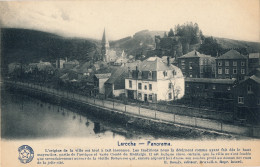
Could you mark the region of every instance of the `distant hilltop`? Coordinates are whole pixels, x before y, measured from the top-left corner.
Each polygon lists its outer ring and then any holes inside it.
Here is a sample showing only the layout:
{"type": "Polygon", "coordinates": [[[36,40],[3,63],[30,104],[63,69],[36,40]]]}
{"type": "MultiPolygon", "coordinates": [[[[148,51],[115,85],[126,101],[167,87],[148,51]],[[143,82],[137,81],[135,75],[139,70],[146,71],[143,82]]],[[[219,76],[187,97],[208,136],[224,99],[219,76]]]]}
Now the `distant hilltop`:
{"type": "MultiPolygon", "coordinates": [[[[2,65],[11,63],[15,61],[32,62],[37,62],[41,60],[55,61],[57,57],[65,58],[66,57],[73,59],[82,60],[86,61],[91,60],[93,54],[100,54],[101,40],[80,38],[66,38],[55,34],[39,31],[25,29],[9,28],[1,28],[2,42],[2,54],[3,58],[2,65]]],[[[146,55],[148,51],[155,49],[155,36],[165,37],[166,31],[155,31],[143,30],[138,32],[137,32],[132,36],[127,37],[117,40],[113,41],[109,41],[111,48],[116,49],[123,50],[129,55],[138,56],[142,55],[146,55]]],[[[249,53],[255,53],[260,52],[260,43],[256,42],[252,42],[237,40],[222,38],[214,37],[220,45],[224,48],[247,48],[249,53]]],[[[201,44],[192,45],[191,49],[197,49],[201,44]]]]}

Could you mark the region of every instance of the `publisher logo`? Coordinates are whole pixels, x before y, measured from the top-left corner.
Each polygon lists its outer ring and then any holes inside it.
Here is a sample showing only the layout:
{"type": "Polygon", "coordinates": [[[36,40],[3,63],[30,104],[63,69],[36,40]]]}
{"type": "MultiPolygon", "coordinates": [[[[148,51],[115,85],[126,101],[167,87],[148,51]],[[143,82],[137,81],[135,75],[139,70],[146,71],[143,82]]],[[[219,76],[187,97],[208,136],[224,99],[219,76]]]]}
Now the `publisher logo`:
{"type": "Polygon", "coordinates": [[[21,163],[27,163],[31,162],[34,156],[34,152],[32,148],[30,146],[26,145],[23,145],[18,148],[19,155],[18,159],[19,159],[21,163]]]}

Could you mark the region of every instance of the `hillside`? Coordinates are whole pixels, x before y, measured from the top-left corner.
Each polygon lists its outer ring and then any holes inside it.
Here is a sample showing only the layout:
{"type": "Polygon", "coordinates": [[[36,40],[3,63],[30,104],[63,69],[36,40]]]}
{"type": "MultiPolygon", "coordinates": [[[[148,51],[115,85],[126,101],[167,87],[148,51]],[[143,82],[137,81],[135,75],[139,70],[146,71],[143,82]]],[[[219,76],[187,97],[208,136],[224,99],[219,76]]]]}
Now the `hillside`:
{"type": "MultiPolygon", "coordinates": [[[[140,54],[145,54],[147,50],[149,50],[154,49],[155,45],[154,38],[155,35],[160,35],[162,38],[164,34],[164,31],[154,31],[144,30],[136,33],[131,37],[122,38],[122,39],[110,42],[110,46],[113,48],[117,48],[123,50],[123,49],[129,54],[137,55],[140,54]]],[[[230,39],[214,37],[212,38],[215,38],[220,45],[225,49],[234,48],[247,48],[249,53],[251,53],[260,52],[260,43],[256,42],[243,41],[230,39]]],[[[200,45],[198,44],[194,44],[196,45],[190,45],[190,50],[197,49],[197,51],[200,45]]]]}
{"type": "Polygon", "coordinates": [[[249,53],[253,53],[260,52],[260,43],[258,42],[253,42],[237,40],[230,39],[224,38],[212,37],[215,38],[220,45],[224,48],[226,49],[229,48],[247,48],[247,49],[249,53]]]}
{"type": "Polygon", "coordinates": [[[1,29],[2,51],[1,56],[2,54],[2,59],[1,63],[2,67],[6,67],[9,63],[14,62],[26,63],[37,62],[41,60],[46,61],[54,62],[58,57],[63,58],[67,57],[69,61],[75,59],[82,61],[90,60],[93,52],[96,50],[98,42],[93,40],[88,39],[70,38],[66,38],[50,33],[32,30],[22,29],[5,28],[1,29]]]}
{"type": "Polygon", "coordinates": [[[129,54],[135,55],[138,54],[145,54],[143,53],[147,50],[153,49],[155,46],[154,36],[157,35],[158,35],[162,36],[164,33],[164,31],[155,31],[143,30],[134,34],[133,37],[129,36],[130,37],[123,38],[119,40],[113,41],[110,42],[110,46],[113,48],[123,50],[129,54]]]}

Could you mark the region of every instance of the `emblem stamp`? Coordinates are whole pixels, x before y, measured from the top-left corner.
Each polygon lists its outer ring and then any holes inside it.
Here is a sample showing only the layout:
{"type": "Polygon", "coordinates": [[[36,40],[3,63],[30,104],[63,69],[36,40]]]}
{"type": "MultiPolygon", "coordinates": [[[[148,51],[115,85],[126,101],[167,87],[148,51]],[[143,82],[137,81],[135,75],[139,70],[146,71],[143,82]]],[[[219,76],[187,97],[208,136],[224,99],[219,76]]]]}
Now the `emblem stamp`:
{"type": "Polygon", "coordinates": [[[18,160],[19,158],[20,162],[26,164],[24,163],[28,163],[31,162],[34,157],[34,152],[32,148],[30,146],[26,145],[23,145],[18,148],[19,155],[18,160]]]}

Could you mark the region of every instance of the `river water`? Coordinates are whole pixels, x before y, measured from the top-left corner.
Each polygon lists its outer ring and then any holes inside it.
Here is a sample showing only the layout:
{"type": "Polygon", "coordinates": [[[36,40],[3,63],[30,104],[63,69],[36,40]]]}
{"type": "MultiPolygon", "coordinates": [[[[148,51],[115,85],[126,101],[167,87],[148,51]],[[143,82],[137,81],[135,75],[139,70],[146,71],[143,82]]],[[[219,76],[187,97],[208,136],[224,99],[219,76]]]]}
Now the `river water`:
{"type": "Polygon", "coordinates": [[[117,124],[99,119],[90,115],[86,112],[83,114],[77,110],[41,101],[42,100],[37,99],[14,92],[2,89],[1,96],[1,130],[2,138],[9,139],[25,139],[48,138],[80,137],[89,138],[127,139],[144,139],[148,140],[159,139],[205,139],[230,138],[230,137],[218,135],[217,136],[209,133],[202,133],[200,134],[191,132],[190,134],[184,135],[169,135],[156,132],[127,127],[121,124],[117,124]]]}
{"type": "Polygon", "coordinates": [[[8,91],[2,91],[1,106],[1,110],[2,114],[1,121],[2,138],[9,139],[26,139],[45,138],[74,137],[103,138],[126,139],[153,139],[170,138],[166,136],[164,137],[159,134],[153,133],[155,134],[148,133],[144,131],[131,128],[127,128],[125,125],[114,124],[110,122],[105,122],[94,117],[86,114],[82,115],[78,111],[71,109],[65,108],[61,106],[55,105],[41,101],[38,99],[8,91]]]}

